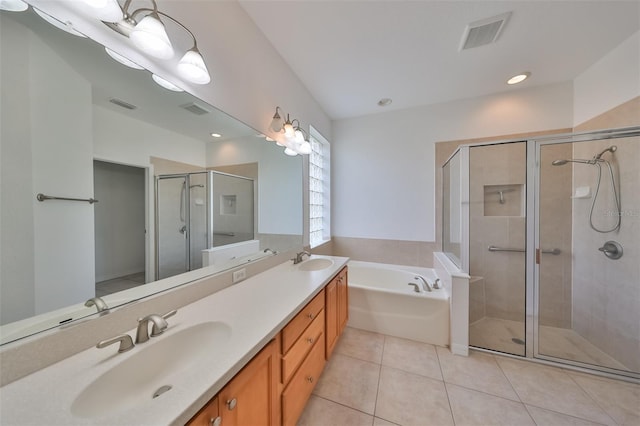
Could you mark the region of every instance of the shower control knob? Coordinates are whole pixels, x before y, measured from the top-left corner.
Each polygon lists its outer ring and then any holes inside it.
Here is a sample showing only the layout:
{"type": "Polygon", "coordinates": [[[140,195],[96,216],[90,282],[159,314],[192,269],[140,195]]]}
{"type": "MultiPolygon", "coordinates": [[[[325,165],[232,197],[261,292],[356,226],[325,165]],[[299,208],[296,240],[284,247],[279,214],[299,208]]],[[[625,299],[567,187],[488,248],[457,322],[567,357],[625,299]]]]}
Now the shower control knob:
{"type": "Polygon", "coordinates": [[[604,253],[608,258],[616,260],[622,257],[623,253],[623,248],[618,242],[614,241],[608,241],[601,247],[597,249],[604,253]]]}

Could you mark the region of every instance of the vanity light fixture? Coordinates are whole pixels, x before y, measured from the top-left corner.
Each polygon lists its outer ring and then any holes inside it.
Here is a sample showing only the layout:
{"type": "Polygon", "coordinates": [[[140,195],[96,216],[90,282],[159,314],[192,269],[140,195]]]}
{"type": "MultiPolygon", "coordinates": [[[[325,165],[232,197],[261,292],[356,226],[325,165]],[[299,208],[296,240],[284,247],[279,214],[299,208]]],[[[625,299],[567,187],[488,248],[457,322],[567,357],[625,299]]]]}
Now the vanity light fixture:
{"type": "Polygon", "coordinates": [[[522,82],[531,76],[531,72],[524,72],[510,78],[507,82],[507,84],[512,85],[517,84],[522,82]]]}
{"type": "Polygon", "coordinates": [[[27,10],[28,6],[29,5],[21,0],[0,0],[0,10],[3,10],[15,12],[19,12],[27,10]]]}
{"type": "Polygon", "coordinates": [[[266,136],[266,141],[275,141],[279,146],[284,146],[286,155],[294,156],[299,154],[306,155],[311,153],[311,146],[309,140],[309,136],[302,128],[298,119],[291,119],[288,113],[285,121],[280,114],[281,108],[276,106],[276,111],[269,126],[271,130],[277,134],[274,140],[266,136]]]}
{"type": "Polygon", "coordinates": [[[211,80],[209,73],[203,58],[197,46],[197,41],[193,33],[183,24],[171,16],[159,10],[155,0],[150,0],[153,8],[140,8],[129,12],[131,0],[126,0],[121,8],[116,0],[84,0],[88,4],[104,4],[104,7],[113,8],[116,4],[120,12],[118,19],[103,20],[108,27],[131,40],[134,45],[143,52],[156,58],[168,60],[175,56],[175,50],[163,21],[172,21],[174,27],[180,28],[187,33],[193,42],[192,46],[184,53],[177,65],[177,71],[185,79],[196,84],[208,84],[211,80]]]}

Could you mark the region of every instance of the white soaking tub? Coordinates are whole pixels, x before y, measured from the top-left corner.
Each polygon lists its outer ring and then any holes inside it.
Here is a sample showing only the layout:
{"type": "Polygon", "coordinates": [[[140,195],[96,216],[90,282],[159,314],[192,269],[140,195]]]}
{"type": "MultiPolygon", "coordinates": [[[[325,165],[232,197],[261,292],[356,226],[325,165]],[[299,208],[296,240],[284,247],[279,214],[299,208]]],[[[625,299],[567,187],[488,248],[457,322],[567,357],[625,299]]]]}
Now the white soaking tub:
{"type": "Polygon", "coordinates": [[[434,269],[357,261],[350,261],[348,265],[349,295],[349,326],[356,328],[441,346],[449,346],[449,296],[445,289],[415,292],[415,287],[408,283],[422,284],[414,277],[422,275],[430,284],[436,281],[434,269]]]}

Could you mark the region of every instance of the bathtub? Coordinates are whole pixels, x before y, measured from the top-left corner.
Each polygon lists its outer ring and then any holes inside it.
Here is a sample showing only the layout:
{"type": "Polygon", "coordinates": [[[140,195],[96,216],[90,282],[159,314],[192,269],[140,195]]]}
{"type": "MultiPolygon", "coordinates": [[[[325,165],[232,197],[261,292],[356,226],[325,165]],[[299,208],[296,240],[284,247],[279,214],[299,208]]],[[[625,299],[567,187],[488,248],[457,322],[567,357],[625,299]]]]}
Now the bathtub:
{"type": "Polygon", "coordinates": [[[445,289],[416,293],[413,286],[407,283],[418,283],[414,276],[421,275],[431,283],[437,279],[433,269],[357,261],[350,261],[348,265],[349,301],[349,326],[356,328],[441,346],[449,346],[449,296],[445,289]]]}

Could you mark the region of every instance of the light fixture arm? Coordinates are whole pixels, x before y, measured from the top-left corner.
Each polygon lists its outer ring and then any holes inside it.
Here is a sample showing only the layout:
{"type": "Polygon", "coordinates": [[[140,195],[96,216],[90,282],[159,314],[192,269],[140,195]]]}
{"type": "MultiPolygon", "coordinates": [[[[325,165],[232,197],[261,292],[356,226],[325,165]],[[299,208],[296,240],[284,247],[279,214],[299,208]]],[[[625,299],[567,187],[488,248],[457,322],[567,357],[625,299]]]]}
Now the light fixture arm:
{"type": "MultiPolygon", "coordinates": [[[[134,20],[136,15],[142,12],[150,12],[150,14],[156,13],[154,14],[160,15],[170,20],[185,30],[191,37],[193,41],[193,46],[190,50],[197,49],[197,42],[194,34],[186,26],[176,19],[169,15],[163,12],[158,10],[155,0],[152,0],[154,7],[153,9],[147,8],[142,8],[134,10],[129,17],[134,20]]],[[[126,6],[131,0],[127,0],[126,6]]],[[[127,11],[125,10],[125,16],[127,15],[127,11]]]]}

